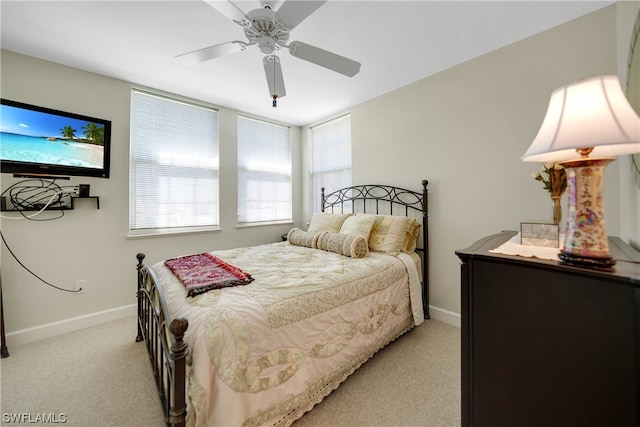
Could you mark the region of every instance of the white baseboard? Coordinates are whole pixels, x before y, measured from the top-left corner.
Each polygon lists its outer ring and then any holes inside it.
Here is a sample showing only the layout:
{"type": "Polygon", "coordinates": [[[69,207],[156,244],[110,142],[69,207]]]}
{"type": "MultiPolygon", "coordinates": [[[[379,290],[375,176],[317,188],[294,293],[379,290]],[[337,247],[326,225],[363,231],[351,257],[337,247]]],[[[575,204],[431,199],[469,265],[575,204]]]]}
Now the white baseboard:
{"type": "Polygon", "coordinates": [[[137,304],[133,304],[116,308],[55,322],[7,333],[6,338],[8,347],[25,344],[66,333],[131,316],[135,316],[137,312],[137,304]]]}
{"type": "MultiPolygon", "coordinates": [[[[7,333],[6,338],[8,347],[25,344],[66,333],[131,316],[135,316],[137,312],[137,304],[125,306],[72,318],[7,333]]],[[[431,318],[453,326],[459,328],[461,327],[461,315],[435,306],[430,306],[429,310],[431,318]]]]}
{"type": "Polygon", "coordinates": [[[453,312],[437,307],[429,305],[429,310],[430,318],[436,320],[443,322],[458,328],[461,328],[461,315],[457,313],[453,312]]]}

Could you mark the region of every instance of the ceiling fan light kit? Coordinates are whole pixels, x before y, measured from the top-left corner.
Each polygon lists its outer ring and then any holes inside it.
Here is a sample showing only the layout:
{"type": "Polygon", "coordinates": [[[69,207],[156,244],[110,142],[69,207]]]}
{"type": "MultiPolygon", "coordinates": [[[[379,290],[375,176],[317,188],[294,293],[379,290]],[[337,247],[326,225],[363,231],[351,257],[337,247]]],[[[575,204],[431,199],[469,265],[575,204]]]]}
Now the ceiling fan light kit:
{"type": "Polygon", "coordinates": [[[250,46],[257,45],[261,52],[266,55],[263,60],[263,64],[273,107],[277,107],[277,99],[286,96],[280,59],[273,53],[282,48],[288,49],[291,55],[339,73],[349,77],[355,76],[360,70],[361,64],[348,58],[302,42],[294,41],[288,44],[290,31],[328,0],[314,1],[285,1],[276,13],[267,3],[263,8],[253,10],[245,14],[232,0],[225,1],[205,0],[211,6],[243,28],[248,42],[238,41],[232,41],[200,49],[176,56],[177,59],[188,65],[193,65],[216,58],[232,54],[246,50],[250,46]]]}

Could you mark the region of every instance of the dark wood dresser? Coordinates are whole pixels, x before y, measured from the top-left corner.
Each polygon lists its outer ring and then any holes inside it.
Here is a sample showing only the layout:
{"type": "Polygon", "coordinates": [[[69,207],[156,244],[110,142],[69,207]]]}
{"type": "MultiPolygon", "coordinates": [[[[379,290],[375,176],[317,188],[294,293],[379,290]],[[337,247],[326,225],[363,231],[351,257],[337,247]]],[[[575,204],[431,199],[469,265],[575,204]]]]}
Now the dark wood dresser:
{"type": "Polygon", "coordinates": [[[503,232],[480,240],[468,248],[455,252],[461,260],[462,340],[462,425],[479,427],[570,426],[640,426],[640,265],[619,260],[640,261],[640,254],[617,237],[609,238],[611,256],[618,261],[611,272],[565,266],[561,262],[489,253],[514,236],[516,232],[503,232]]]}

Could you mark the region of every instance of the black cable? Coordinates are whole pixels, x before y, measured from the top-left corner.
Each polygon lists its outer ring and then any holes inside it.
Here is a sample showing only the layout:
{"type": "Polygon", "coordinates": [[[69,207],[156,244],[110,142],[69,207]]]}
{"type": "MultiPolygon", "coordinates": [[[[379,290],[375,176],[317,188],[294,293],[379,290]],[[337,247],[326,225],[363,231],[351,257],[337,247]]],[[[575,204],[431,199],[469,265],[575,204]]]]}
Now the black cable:
{"type": "MultiPolygon", "coordinates": [[[[62,187],[56,184],[54,180],[49,181],[42,178],[34,178],[20,181],[12,185],[0,194],[3,198],[8,192],[11,203],[16,207],[15,212],[19,212],[24,218],[33,221],[48,221],[58,219],[64,216],[63,205],[63,198],[68,195],[65,189],[75,189],[75,186],[62,187]],[[60,215],[52,218],[38,219],[32,217],[39,214],[45,209],[49,208],[53,204],[60,204],[60,215]],[[38,211],[39,209],[43,210],[30,216],[26,214],[26,210],[33,211],[38,211]],[[40,185],[27,185],[35,181],[40,185]]],[[[36,278],[47,285],[59,290],[66,292],[73,293],[82,292],[79,290],[70,290],[59,287],[45,280],[26,267],[18,258],[9,246],[0,229],[0,236],[6,248],[19,265],[36,278]]]]}
{"type": "Polygon", "coordinates": [[[26,209],[37,209],[51,205],[55,207],[55,205],[64,206],[63,201],[64,196],[69,197],[64,188],[56,184],[55,180],[49,181],[42,179],[32,179],[17,183],[8,188],[3,194],[8,191],[10,199],[13,205],[19,208],[26,209]],[[37,181],[40,185],[27,185],[27,183],[37,181]]]}
{"type": "Polygon", "coordinates": [[[42,282],[56,289],[67,292],[74,293],[80,292],[80,290],[72,290],[61,288],[50,283],[43,279],[33,272],[22,263],[13,252],[7,243],[0,229],[0,236],[5,246],[9,252],[18,263],[22,267],[28,272],[42,282]]]}
{"type": "Polygon", "coordinates": [[[66,201],[63,199],[71,197],[69,193],[75,190],[76,186],[68,186],[62,187],[55,183],[55,179],[51,180],[46,180],[42,177],[20,181],[12,185],[0,194],[3,198],[8,192],[8,197],[11,204],[17,208],[12,211],[18,212],[26,219],[33,221],[49,221],[58,219],[64,216],[64,207],[70,203],[70,200],[66,201]],[[51,217],[40,219],[34,219],[40,209],[49,211],[54,210],[59,211],[59,215],[55,217],[51,217]],[[36,211],[36,213],[28,216],[25,211],[36,211]],[[30,184],[34,182],[39,185],[30,184]]]}

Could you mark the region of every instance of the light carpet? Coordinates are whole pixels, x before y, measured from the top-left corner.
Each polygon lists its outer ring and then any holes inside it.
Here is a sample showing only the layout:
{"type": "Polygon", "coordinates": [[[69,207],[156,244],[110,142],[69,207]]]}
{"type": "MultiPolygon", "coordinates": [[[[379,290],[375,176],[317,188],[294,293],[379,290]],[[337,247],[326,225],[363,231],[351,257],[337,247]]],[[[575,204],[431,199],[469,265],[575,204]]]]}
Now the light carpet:
{"type": "MultiPolygon", "coordinates": [[[[47,417],[51,421],[64,419],[64,425],[87,427],[117,426],[144,427],[164,426],[164,419],[144,343],[135,343],[136,319],[131,317],[29,344],[9,348],[10,357],[0,361],[0,424],[14,424],[22,416],[22,424],[47,417]]],[[[429,320],[396,340],[368,361],[322,402],[296,422],[293,427],[334,426],[354,427],[359,426],[383,427],[396,426],[455,427],[460,425],[460,329],[434,320],[429,320]]]]}

